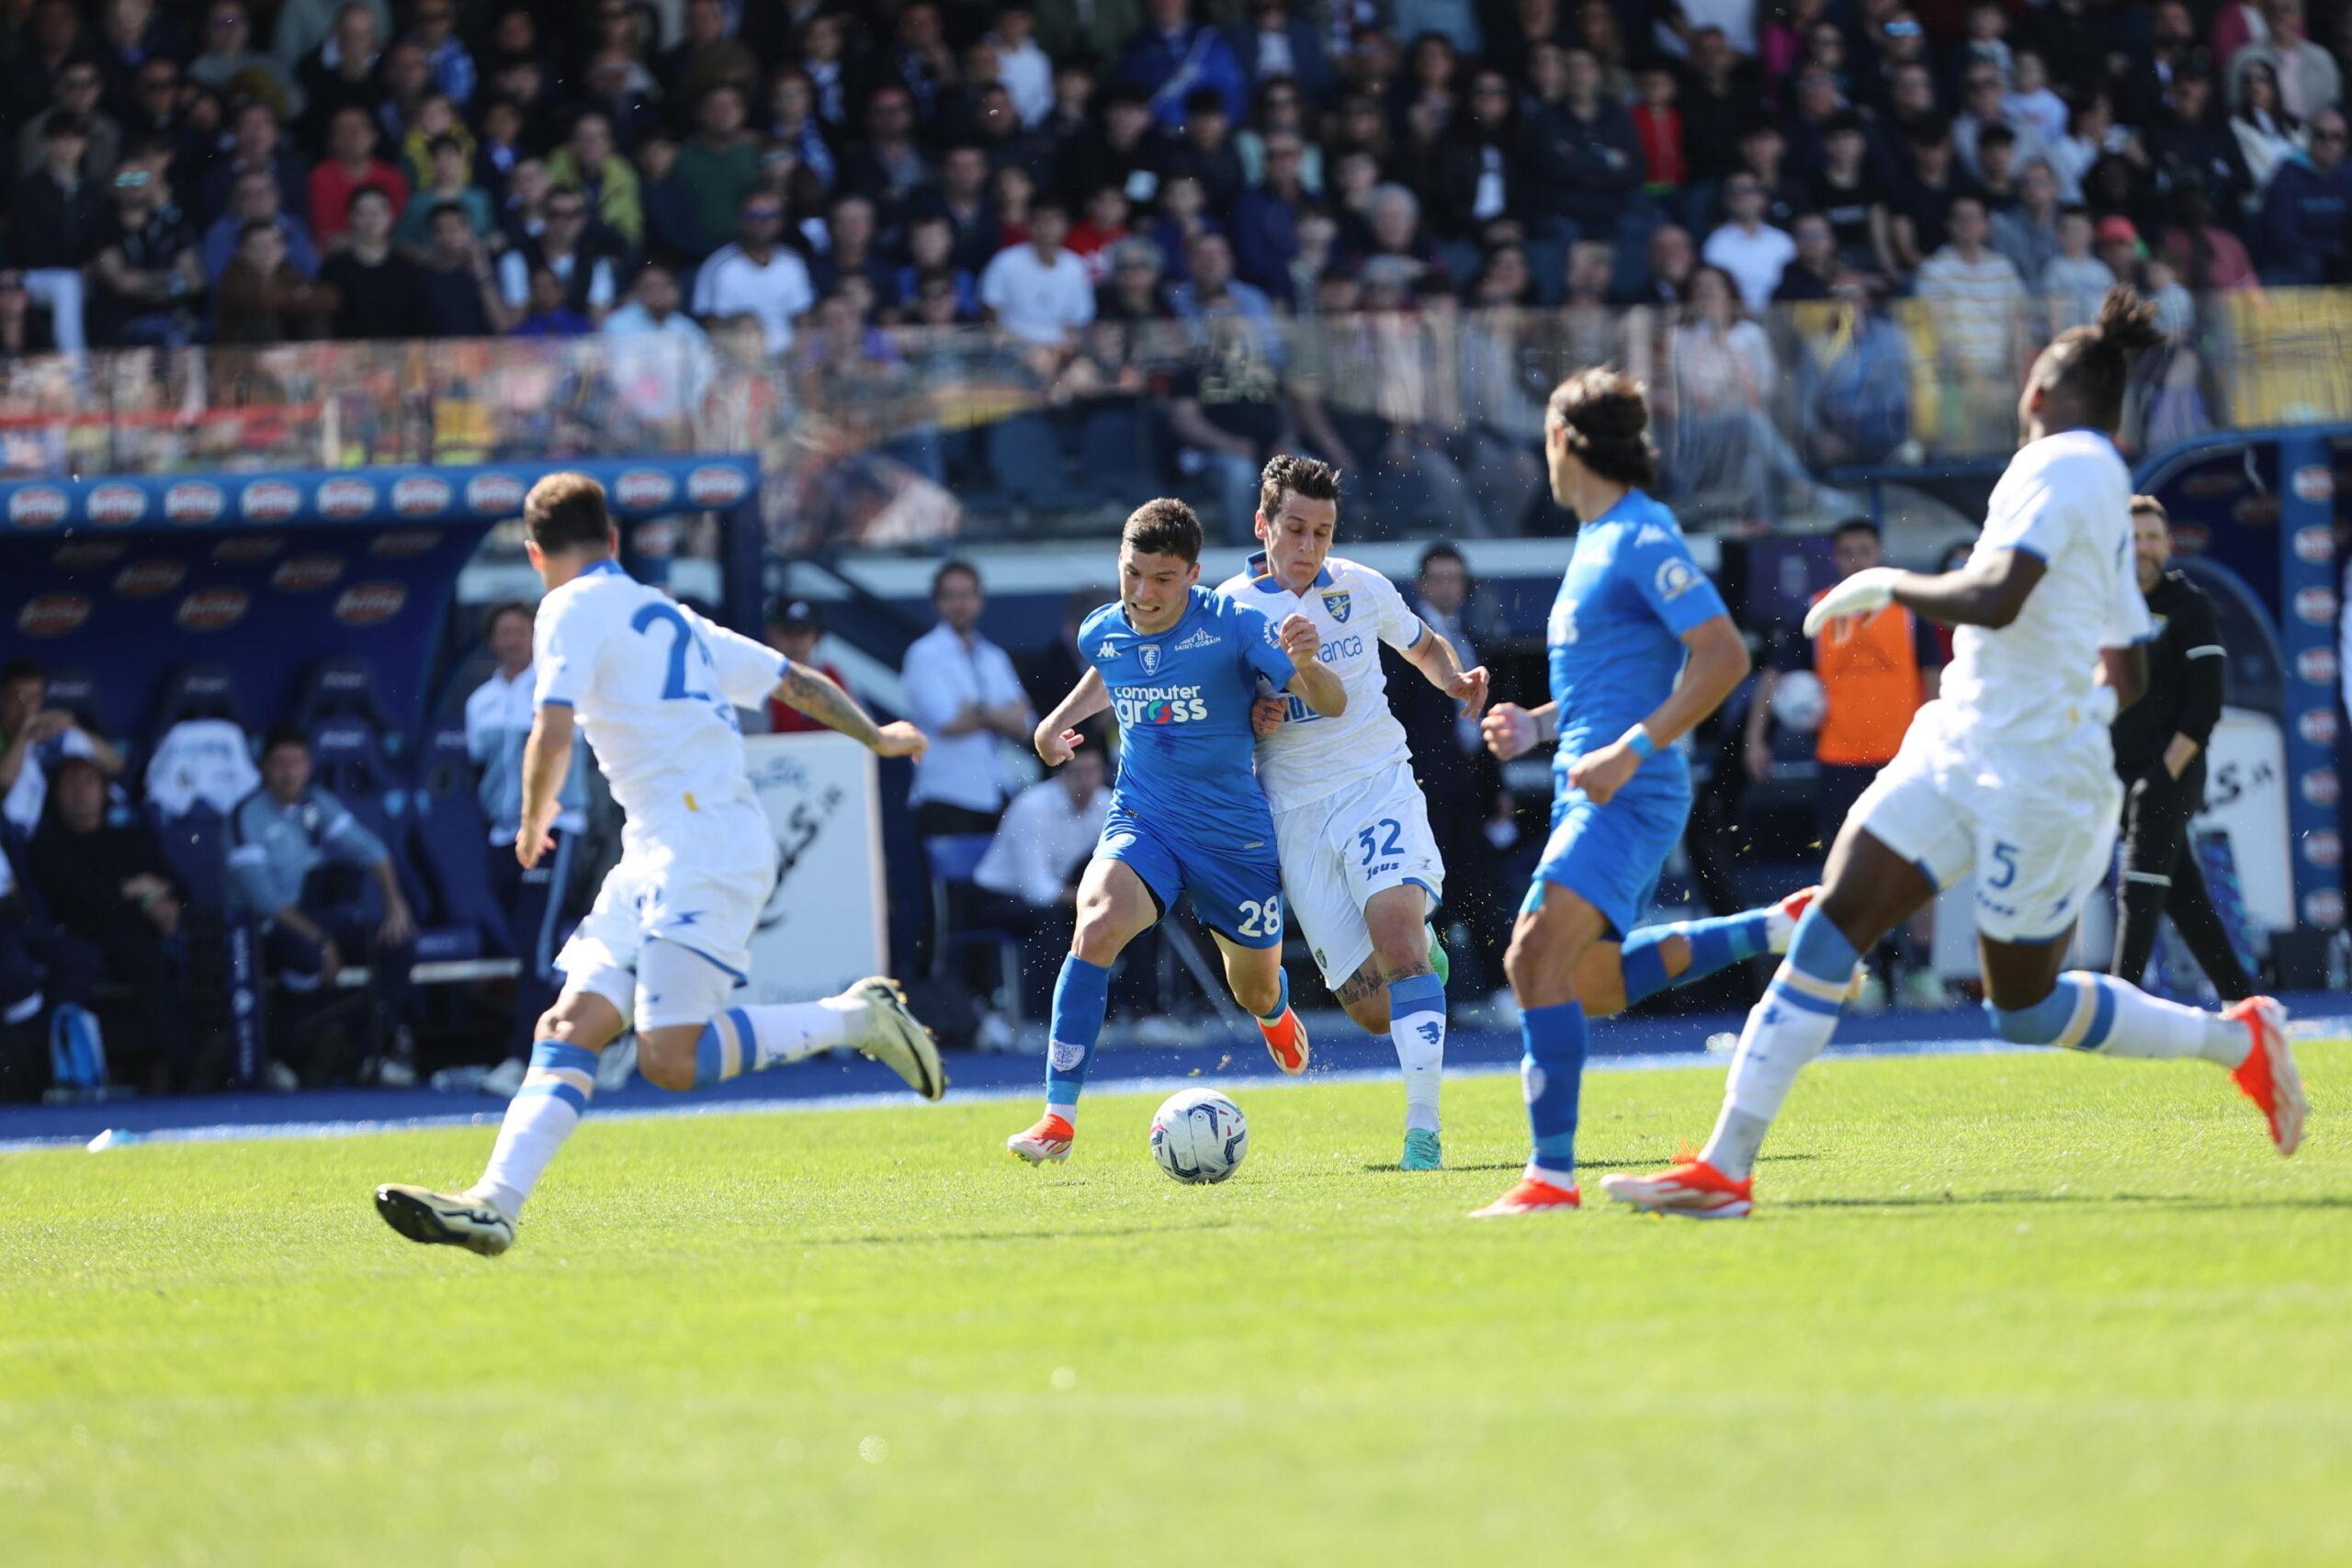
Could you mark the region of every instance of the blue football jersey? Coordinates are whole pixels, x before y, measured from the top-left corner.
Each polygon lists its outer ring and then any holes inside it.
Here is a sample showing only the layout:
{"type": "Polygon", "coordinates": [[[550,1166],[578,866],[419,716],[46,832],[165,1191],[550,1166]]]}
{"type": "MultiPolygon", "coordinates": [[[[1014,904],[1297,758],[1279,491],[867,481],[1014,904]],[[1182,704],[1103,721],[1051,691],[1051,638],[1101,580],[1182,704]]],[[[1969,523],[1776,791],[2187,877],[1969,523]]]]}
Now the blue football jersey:
{"type": "MultiPolygon", "coordinates": [[[[1557,705],[1558,743],[1555,770],[1564,778],[1567,764],[1586,750],[1613,741],[1663,702],[1678,680],[1688,652],[1679,638],[1709,619],[1728,614],[1719,593],[1693,559],[1671,511],[1635,489],[1601,516],[1583,524],[1548,623],[1549,692],[1557,705]]],[[[1687,764],[1676,750],[1655,759],[1636,773],[1635,780],[1688,783],[1687,764]]]]}
{"type": "Polygon", "coordinates": [[[1250,719],[1261,673],[1283,687],[1296,671],[1276,640],[1274,623],[1262,612],[1195,586],[1185,610],[1171,628],[1148,636],[1135,632],[1117,601],[1093,611],[1081,628],[1079,647],[1108,687],[1124,741],[1112,808],[1164,825],[1232,833],[1243,840],[1271,836],[1271,814],[1254,772],[1255,739],[1250,719]]]}

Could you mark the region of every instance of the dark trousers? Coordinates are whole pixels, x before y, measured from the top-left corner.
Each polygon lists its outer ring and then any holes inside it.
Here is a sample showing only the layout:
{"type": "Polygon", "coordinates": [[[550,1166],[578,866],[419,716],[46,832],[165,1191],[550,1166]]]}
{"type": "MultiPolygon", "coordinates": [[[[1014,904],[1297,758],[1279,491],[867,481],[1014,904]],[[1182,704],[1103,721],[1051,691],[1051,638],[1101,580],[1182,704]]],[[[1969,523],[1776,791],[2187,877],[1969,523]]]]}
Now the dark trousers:
{"type": "Polygon", "coordinates": [[[2112,975],[2136,985],[2146,969],[2162,918],[2169,914],[2194,957],[2223,1000],[2236,1001],[2252,994],[2252,985],[2214,906],[2199,863],[2188,844],[2188,827],[2203,800],[2207,769],[2201,755],[2175,781],[2159,763],[2128,784],[2123,819],[2124,844],[2112,975]]]}
{"type": "Polygon", "coordinates": [[[1449,952],[1457,976],[1448,989],[1466,1001],[1501,988],[1505,983],[1502,965],[1516,919],[1517,898],[1504,888],[1498,875],[1502,858],[1484,834],[1494,797],[1490,795],[1426,788],[1425,794],[1431,829],[1445,869],[1444,913],[1437,918],[1442,930],[1458,919],[1468,935],[1467,950],[1449,952]]]}
{"type": "Polygon", "coordinates": [[[120,1019],[128,1028],[109,1033],[107,1043],[110,1066],[143,1063],[151,1079],[160,1073],[176,1087],[185,1087],[194,1066],[196,1043],[185,935],[169,940],[144,916],[126,907],[104,929],[86,932],[85,938],[98,954],[107,978],[124,987],[129,996],[119,1005],[109,1005],[105,1014],[120,1019]]]}
{"type": "MultiPolygon", "coordinates": [[[[1825,863],[1847,818],[1885,764],[1844,764],[1818,762],[1815,795],[1820,852],[1825,863]]],[[[1918,953],[1907,922],[1899,926],[1867,956],[1891,984],[1904,969],[1930,967],[1932,955],[1918,953]]]]}
{"type": "MultiPolygon", "coordinates": [[[[334,942],[344,964],[368,966],[371,979],[353,1048],[360,1055],[381,1054],[390,1044],[392,1025],[405,1019],[409,1001],[414,951],[413,943],[390,948],[377,939],[380,917],[370,906],[351,904],[311,905],[306,899],[301,911],[334,942]]],[[[283,1020],[296,1029],[319,1022],[334,999],[324,988],[324,954],[319,944],[274,921],[266,930],[261,945],[265,970],[279,978],[288,996],[283,1020]]],[[[305,1077],[319,1079],[334,1077],[345,1064],[329,1061],[313,1049],[305,1077]]]]}
{"type": "Polygon", "coordinates": [[[492,894],[506,913],[519,966],[515,981],[513,1021],[506,1055],[516,1059],[527,1058],[538,1020],[554,1001],[560,982],[553,963],[570,924],[569,895],[578,835],[558,829],[550,832],[555,846],[526,871],[516,859],[511,840],[488,845],[488,875],[492,894]]]}

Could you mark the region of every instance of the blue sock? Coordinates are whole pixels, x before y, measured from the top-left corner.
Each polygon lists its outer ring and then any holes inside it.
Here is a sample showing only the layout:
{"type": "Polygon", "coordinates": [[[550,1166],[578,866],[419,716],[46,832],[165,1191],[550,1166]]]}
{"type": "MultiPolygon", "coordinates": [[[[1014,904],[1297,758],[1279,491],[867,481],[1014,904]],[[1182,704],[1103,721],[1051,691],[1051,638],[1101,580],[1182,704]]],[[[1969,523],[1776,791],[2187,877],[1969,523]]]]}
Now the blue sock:
{"type": "Polygon", "coordinates": [[[1280,1021],[1290,1006],[1290,990],[1286,969],[1278,969],[1279,988],[1277,1000],[1272,1010],[1260,1016],[1261,1022],[1271,1025],[1280,1021]]]}
{"type": "Polygon", "coordinates": [[[1521,1016],[1523,1048],[1522,1078],[1532,1138],[1532,1165],[1556,1186],[1574,1186],[1574,1151],[1578,1115],[1581,1074],[1586,1055],[1586,1018],[1580,1002],[1526,1008],[1521,1016]]]}
{"type": "Polygon", "coordinates": [[[1720,918],[1640,929],[1629,935],[1622,948],[1623,980],[1628,1007],[1671,987],[1691,983],[1717,972],[1735,962],[1760,955],[1768,950],[1770,908],[1758,908],[1720,918]],[[1665,969],[1664,943],[1673,936],[1681,936],[1689,945],[1690,962],[1682,973],[1669,977],[1665,969]]]}
{"type": "Polygon", "coordinates": [[[1047,1111],[1074,1121],[1076,1107],[1106,1014],[1110,971],[1073,954],[1067,956],[1055,988],[1050,1023],[1046,1099],[1047,1111]]]}

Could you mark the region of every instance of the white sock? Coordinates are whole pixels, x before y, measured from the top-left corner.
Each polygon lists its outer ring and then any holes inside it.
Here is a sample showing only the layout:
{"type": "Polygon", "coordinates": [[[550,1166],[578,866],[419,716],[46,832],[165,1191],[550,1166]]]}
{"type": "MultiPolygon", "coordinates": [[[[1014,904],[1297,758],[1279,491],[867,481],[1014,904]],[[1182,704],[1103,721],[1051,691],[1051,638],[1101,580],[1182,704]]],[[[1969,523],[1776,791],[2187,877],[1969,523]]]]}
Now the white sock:
{"type": "Polygon", "coordinates": [[[2252,1048],[2252,1032],[2243,1023],[2214,1013],[2156,998],[2113,977],[2073,973],[2062,977],[2062,981],[2086,981],[2078,1010],[2095,1010],[2102,992],[2112,1007],[2112,1016],[2102,1037],[2083,1039],[2083,1047],[2113,1056],[2140,1059],[2177,1059],[2198,1056],[2233,1070],[2245,1061],[2252,1048]]]}
{"type": "Polygon", "coordinates": [[[733,1010],[749,1021],[752,1046],[746,1065],[753,1072],[804,1058],[847,1043],[850,1015],[863,1010],[866,1004],[841,998],[828,998],[814,1002],[750,1006],[733,1010]]]}
{"type": "Polygon", "coordinates": [[[1408,1130],[1439,1131],[1442,1070],[1447,1020],[1445,992],[1435,975],[1419,975],[1392,981],[1387,985],[1392,1044],[1399,1061],[1406,1090],[1408,1130]]]}
{"type": "Polygon", "coordinates": [[[1749,1013],[1729,1071],[1724,1113],[1702,1157],[1727,1176],[1742,1180],[1749,1176],[1763,1134],[1781,1111],[1799,1072],[1826,1046],[1839,1019],[1838,1006],[1820,993],[1842,993],[1842,987],[1804,974],[1784,960],[1766,995],[1749,1013]]]}
{"type": "Polygon", "coordinates": [[[594,1089],[594,1053],[552,1042],[535,1044],[529,1071],[504,1114],[490,1161],[473,1190],[512,1216],[516,1215],[558,1150],[575,1129],[594,1089]]]}

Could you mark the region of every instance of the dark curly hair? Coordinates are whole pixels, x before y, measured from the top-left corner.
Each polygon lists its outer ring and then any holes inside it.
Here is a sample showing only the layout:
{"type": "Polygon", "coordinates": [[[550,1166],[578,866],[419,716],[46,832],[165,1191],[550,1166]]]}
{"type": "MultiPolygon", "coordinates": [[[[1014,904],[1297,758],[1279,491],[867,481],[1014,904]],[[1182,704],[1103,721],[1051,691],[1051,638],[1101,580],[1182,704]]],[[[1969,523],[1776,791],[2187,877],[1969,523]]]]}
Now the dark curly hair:
{"type": "Polygon", "coordinates": [[[1263,467],[1259,500],[1260,511],[1271,520],[1280,513],[1285,494],[1296,494],[1308,500],[1338,502],[1340,472],[1335,467],[1312,457],[1293,454],[1277,454],[1263,467]]]}
{"type": "Polygon", "coordinates": [[[2051,397],[2073,401],[2081,423],[2109,432],[2120,426],[2132,359],[2137,354],[2164,341],[2155,321],[2156,307],[2127,284],[2117,284],[2107,292],[2096,323],[2070,328],[2059,335],[2037,360],[2030,374],[2031,382],[2051,397]]]}
{"type": "Polygon", "coordinates": [[[1588,468],[1602,479],[1646,491],[1657,483],[1658,454],[1648,434],[1649,412],[1644,385],[1624,373],[1597,367],[1566,378],[1552,393],[1547,405],[1547,424],[1563,429],[1569,447],[1588,468]]]}

